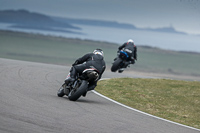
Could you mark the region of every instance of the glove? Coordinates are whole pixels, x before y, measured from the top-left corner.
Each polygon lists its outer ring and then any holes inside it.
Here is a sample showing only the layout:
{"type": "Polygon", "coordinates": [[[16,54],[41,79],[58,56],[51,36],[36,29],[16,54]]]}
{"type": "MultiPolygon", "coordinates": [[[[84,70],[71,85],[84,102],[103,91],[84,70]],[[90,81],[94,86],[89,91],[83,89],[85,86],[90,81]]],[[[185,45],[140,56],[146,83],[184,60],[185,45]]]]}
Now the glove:
{"type": "Polygon", "coordinates": [[[120,54],[120,50],[118,50],[117,53],[118,57],[120,54]]]}
{"type": "Polygon", "coordinates": [[[72,66],[74,66],[78,64],[80,62],[77,60],[76,59],[75,63],[72,64],[72,66]]]}

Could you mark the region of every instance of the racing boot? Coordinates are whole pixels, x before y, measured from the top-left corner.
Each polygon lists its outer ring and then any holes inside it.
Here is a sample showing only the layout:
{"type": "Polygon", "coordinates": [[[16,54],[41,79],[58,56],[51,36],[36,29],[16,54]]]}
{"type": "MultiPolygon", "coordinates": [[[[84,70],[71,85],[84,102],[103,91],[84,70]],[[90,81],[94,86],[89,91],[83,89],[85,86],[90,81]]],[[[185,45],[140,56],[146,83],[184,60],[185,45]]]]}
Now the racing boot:
{"type": "Polygon", "coordinates": [[[67,84],[71,82],[72,84],[75,80],[75,78],[77,73],[75,68],[73,66],[70,71],[70,77],[65,80],[66,85],[67,84]]]}
{"type": "Polygon", "coordinates": [[[87,93],[87,91],[83,93],[82,96],[85,97],[87,93]]]}
{"type": "Polygon", "coordinates": [[[122,73],[124,70],[124,68],[120,68],[118,71],[120,73],[122,73]]]}

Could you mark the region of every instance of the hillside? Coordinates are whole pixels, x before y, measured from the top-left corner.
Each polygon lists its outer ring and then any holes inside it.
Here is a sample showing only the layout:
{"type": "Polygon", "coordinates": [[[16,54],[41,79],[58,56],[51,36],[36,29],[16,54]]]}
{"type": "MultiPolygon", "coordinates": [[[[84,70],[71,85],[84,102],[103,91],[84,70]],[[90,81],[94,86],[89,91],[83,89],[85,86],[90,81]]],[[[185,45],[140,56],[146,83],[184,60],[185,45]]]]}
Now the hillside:
{"type": "Polygon", "coordinates": [[[8,23],[13,25],[10,27],[19,28],[31,29],[42,30],[40,29],[47,30],[56,31],[67,32],[71,32],[68,30],[73,29],[79,30],[82,28],[76,27],[66,22],[61,22],[54,20],[50,17],[46,15],[41,14],[27,11],[27,10],[7,10],[3,11],[0,11],[0,22],[3,23],[8,23]],[[63,30],[63,28],[69,29],[67,30],[63,30]]]}

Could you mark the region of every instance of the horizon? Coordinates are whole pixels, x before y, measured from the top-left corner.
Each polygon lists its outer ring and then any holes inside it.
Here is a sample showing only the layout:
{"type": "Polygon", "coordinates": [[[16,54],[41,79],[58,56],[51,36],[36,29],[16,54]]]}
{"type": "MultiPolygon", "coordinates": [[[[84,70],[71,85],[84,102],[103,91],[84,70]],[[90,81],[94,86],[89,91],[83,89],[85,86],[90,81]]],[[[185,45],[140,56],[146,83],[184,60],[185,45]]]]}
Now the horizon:
{"type": "Polygon", "coordinates": [[[32,12],[36,12],[41,13],[46,15],[62,17],[81,19],[92,19],[110,21],[116,21],[119,23],[125,23],[132,24],[140,28],[151,28],[170,27],[174,27],[177,31],[184,32],[191,34],[200,34],[200,1],[181,1],[175,0],[177,1],[171,0],[167,1],[153,0],[149,2],[148,0],[135,1],[127,0],[122,2],[121,0],[109,1],[104,0],[98,1],[85,0],[85,1],[78,0],[74,1],[68,0],[60,0],[56,1],[52,0],[48,0],[48,3],[45,2],[45,0],[38,0],[32,1],[22,0],[18,1],[12,0],[6,1],[8,0],[1,0],[0,10],[13,9],[17,10],[18,9],[24,9],[28,10],[32,12]],[[103,6],[103,11],[101,10],[103,6]],[[41,3],[38,5],[37,3],[41,3]]]}

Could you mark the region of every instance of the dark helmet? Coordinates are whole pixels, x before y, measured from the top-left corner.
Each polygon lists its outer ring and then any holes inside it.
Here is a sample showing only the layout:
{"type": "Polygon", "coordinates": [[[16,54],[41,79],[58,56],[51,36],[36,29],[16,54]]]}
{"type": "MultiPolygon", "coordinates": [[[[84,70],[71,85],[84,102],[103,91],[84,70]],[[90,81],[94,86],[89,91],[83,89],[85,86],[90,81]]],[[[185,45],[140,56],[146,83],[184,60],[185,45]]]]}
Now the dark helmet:
{"type": "Polygon", "coordinates": [[[96,49],[92,52],[95,54],[98,54],[102,56],[104,56],[103,50],[101,49],[96,49]]]}

